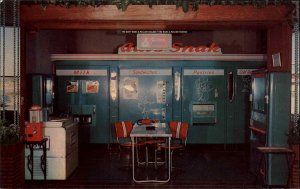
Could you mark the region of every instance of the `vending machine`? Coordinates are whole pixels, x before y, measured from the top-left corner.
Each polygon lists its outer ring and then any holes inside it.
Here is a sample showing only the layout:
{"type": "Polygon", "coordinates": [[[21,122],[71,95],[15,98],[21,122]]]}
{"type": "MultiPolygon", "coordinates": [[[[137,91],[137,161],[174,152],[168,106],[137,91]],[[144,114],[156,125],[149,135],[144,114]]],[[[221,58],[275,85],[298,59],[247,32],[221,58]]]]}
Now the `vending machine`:
{"type": "Polygon", "coordinates": [[[288,166],[286,162],[286,158],[284,154],[267,154],[264,158],[263,167],[261,167],[260,161],[263,155],[258,152],[257,147],[288,147],[287,138],[286,134],[288,130],[290,121],[290,104],[286,102],[290,102],[290,73],[276,72],[268,72],[264,70],[260,70],[252,73],[252,92],[250,96],[251,103],[250,136],[250,170],[257,175],[257,170],[261,169],[260,176],[265,180],[265,184],[272,186],[286,185],[288,177],[288,166]]]}
{"type": "Polygon", "coordinates": [[[44,137],[44,123],[42,120],[43,114],[42,116],[42,111],[41,107],[37,105],[33,105],[30,109],[29,111],[30,116],[29,123],[26,124],[26,140],[29,141],[42,141],[44,137]]]}
{"type": "Polygon", "coordinates": [[[90,143],[109,143],[111,140],[111,128],[109,122],[109,66],[99,66],[96,62],[87,66],[86,62],[79,62],[75,65],[66,65],[66,62],[56,63],[56,83],[55,87],[56,91],[55,106],[55,114],[72,117],[73,121],[78,123],[79,127],[79,145],[84,146],[90,143]]]}

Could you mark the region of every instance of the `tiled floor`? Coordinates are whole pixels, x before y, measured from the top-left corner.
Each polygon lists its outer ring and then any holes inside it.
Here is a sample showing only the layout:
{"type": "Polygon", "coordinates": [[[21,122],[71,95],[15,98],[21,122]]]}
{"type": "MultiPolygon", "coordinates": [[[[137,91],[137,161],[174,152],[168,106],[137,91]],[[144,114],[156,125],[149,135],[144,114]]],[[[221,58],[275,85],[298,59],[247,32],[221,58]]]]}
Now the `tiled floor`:
{"type": "MultiPolygon", "coordinates": [[[[80,165],[72,175],[65,181],[26,181],[26,186],[31,188],[35,187],[40,188],[255,188],[255,176],[248,171],[248,157],[246,148],[225,150],[220,146],[188,145],[184,151],[180,152],[174,153],[173,161],[174,169],[172,173],[171,181],[165,184],[137,184],[132,181],[132,174],[131,169],[126,166],[130,160],[130,151],[123,150],[121,154],[116,145],[89,145],[80,149],[80,165]]],[[[160,167],[156,170],[152,165],[148,168],[141,167],[137,169],[138,178],[142,179],[147,178],[151,179],[158,178],[167,178],[167,172],[164,167],[160,167]]]]}

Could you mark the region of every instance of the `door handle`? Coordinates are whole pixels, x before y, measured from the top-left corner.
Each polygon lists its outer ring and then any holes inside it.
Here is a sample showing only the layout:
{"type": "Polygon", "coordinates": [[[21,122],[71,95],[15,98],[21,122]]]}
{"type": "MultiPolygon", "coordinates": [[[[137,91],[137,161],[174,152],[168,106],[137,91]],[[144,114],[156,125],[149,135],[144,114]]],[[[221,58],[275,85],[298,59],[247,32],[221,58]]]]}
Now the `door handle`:
{"type": "Polygon", "coordinates": [[[235,79],[233,73],[234,72],[229,72],[227,78],[227,86],[228,94],[228,98],[230,102],[233,102],[235,95],[235,79]]]}

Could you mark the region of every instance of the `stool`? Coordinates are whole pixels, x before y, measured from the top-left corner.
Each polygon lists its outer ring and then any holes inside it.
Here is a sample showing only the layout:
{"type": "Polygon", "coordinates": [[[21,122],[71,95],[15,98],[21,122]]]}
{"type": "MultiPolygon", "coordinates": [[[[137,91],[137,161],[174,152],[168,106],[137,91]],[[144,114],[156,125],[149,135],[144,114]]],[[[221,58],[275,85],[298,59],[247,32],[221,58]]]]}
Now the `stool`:
{"type": "MultiPolygon", "coordinates": [[[[288,177],[286,186],[288,186],[290,177],[291,169],[292,168],[295,157],[295,152],[292,150],[288,148],[284,147],[257,147],[257,150],[262,154],[260,159],[258,168],[256,178],[256,182],[257,182],[259,174],[260,174],[260,170],[263,162],[263,157],[264,159],[265,155],[272,154],[285,154],[287,162],[288,170],[288,177]],[[289,156],[292,155],[292,161],[293,162],[289,163],[289,156]]],[[[265,184],[265,180],[264,178],[263,184],[265,184]]]]}

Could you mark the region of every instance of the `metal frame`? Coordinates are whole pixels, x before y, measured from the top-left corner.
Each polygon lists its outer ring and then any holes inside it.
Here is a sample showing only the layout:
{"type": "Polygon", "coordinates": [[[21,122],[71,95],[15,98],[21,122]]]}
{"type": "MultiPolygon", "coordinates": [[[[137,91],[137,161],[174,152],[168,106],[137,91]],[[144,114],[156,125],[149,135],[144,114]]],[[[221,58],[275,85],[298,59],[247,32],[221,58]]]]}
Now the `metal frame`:
{"type": "MultiPolygon", "coordinates": [[[[166,126],[168,129],[168,131],[167,132],[162,134],[150,133],[136,133],[130,134],[132,142],[134,144],[137,142],[137,138],[142,137],[163,137],[168,138],[168,147],[169,145],[168,154],[168,178],[165,180],[152,180],[148,179],[142,180],[137,180],[135,177],[135,155],[134,157],[135,149],[135,145],[133,145],[132,146],[132,178],[134,182],[139,183],[146,183],[150,182],[155,183],[166,183],[170,181],[171,175],[171,151],[170,147],[171,137],[172,136],[169,128],[166,126]]],[[[144,127],[142,126],[134,126],[133,130],[133,132],[135,127],[144,127]]],[[[140,162],[136,163],[139,164],[139,163],[140,162]]]]}

